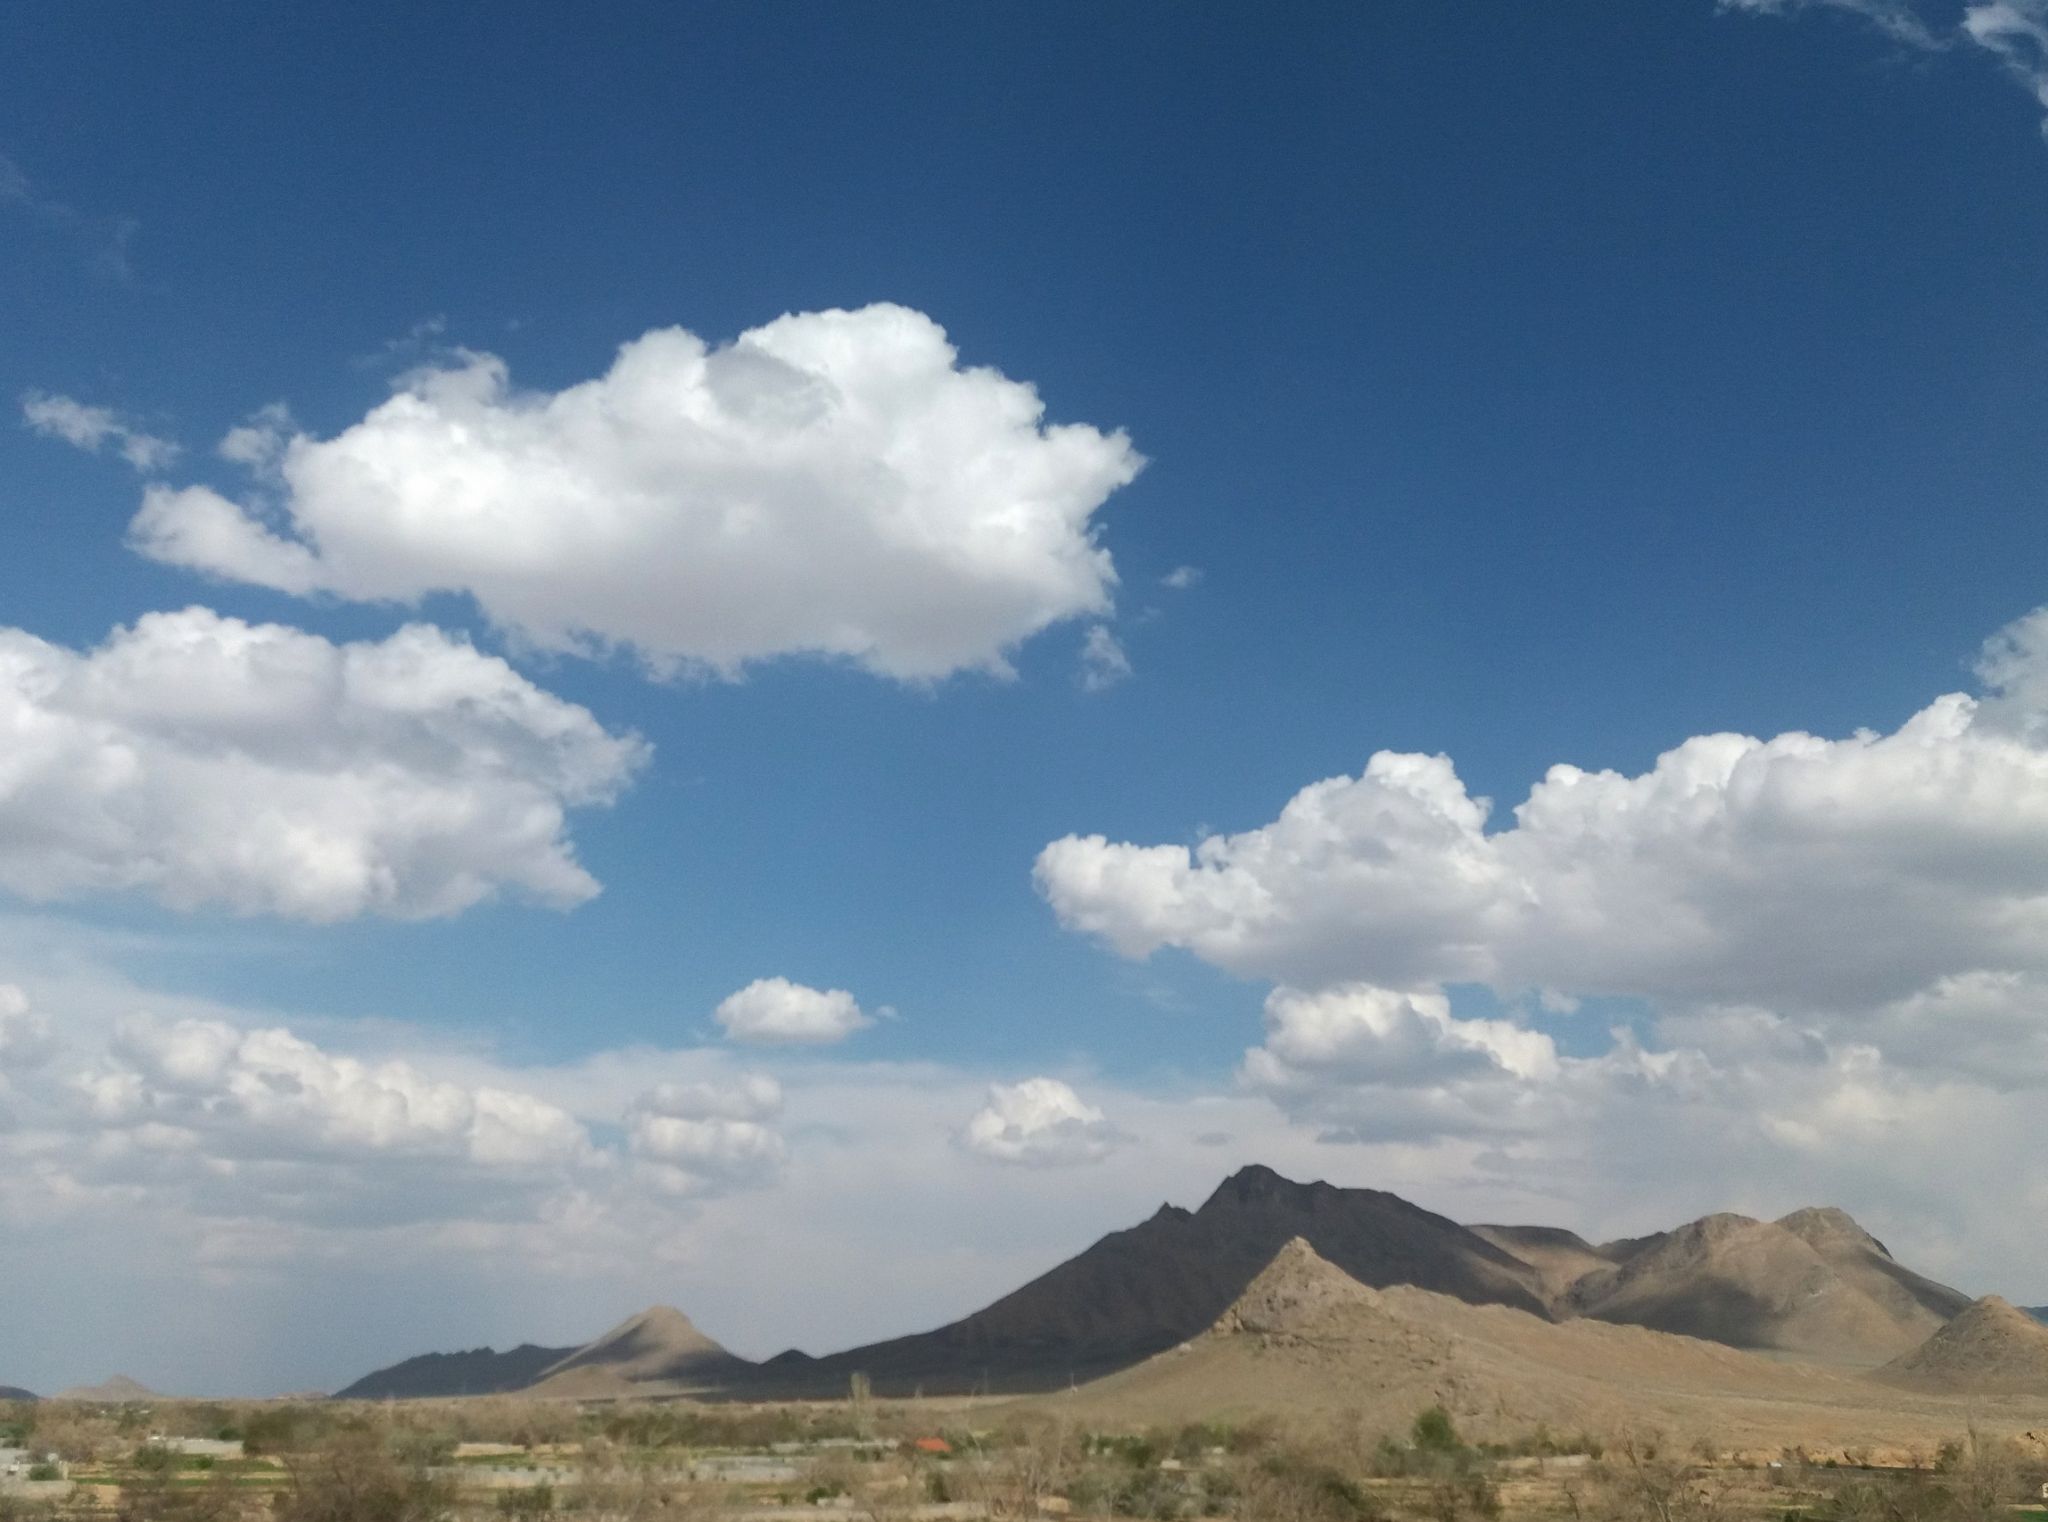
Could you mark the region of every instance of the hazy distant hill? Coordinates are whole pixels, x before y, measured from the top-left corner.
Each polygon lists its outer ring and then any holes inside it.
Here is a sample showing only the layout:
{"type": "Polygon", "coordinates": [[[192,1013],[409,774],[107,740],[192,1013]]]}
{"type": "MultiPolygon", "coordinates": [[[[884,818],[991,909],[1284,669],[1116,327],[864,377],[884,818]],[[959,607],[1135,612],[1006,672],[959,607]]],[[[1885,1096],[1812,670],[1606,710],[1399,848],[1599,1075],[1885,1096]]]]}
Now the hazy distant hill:
{"type": "Polygon", "coordinates": [[[1293,1182],[1261,1165],[1230,1175],[1196,1212],[1169,1205],[1138,1226],[1118,1231],[980,1311],[935,1330],[817,1358],[789,1352],[761,1366],[753,1382],[765,1390],[822,1391],[841,1389],[851,1371],[868,1372],[878,1391],[1030,1390],[1054,1387],[1125,1366],[1194,1336],[1215,1321],[1290,1240],[1298,1236],[1350,1277],[1369,1285],[1411,1283],[1476,1302],[1500,1303],[1541,1314],[1544,1307],[1537,1273],[1528,1264],[1463,1226],[1382,1191],[1293,1182]]]}
{"type": "Polygon", "coordinates": [[[0,1385],[0,1400],[11,1401],[34,1401],[39,1399],[34,1393],[23,1388],[5,1385],[0,1385]]]}
{"type": "Polygon", "coordinates": [[[2037,1307],[2021,1307],[2025,1312],[2043,1323],[2048,1323],[2048,1306],[2041,1306],[2037,1307]]]}
{"type": "Polygon", "coordinates": [[[116,1374],[98,1385],[72,1387],[53,1396],[52,1400],[88,1402],[107,1404],[124,1404],[158,1400],[165,1398],[129,1377],[116,1374]]]}
{"type": "Polygon", "coordinates": [[[531,1385],[547,1368],[578,1350],[524,1344],[501,1353],[487,1347],[463,1352],[422,1354],[366,1375],[335,1394],[334,1399],[378,1399],[438,1397],[509,1392],[531,1385]]]}

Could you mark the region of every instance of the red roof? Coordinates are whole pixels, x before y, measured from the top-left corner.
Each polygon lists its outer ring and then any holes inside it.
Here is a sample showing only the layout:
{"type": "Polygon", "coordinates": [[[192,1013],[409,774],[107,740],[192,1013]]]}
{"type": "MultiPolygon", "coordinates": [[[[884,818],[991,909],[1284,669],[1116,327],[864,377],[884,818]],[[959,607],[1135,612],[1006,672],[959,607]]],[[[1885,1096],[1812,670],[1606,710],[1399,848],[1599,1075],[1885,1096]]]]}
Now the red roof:
{"type": "Polygon", "coordinates": [[[915,1439],[912,1446],[919,1452],[938,1454],[951,1454],[951,1446],[945,1439],[935,1436],[928,1436],[915,1439]]]}

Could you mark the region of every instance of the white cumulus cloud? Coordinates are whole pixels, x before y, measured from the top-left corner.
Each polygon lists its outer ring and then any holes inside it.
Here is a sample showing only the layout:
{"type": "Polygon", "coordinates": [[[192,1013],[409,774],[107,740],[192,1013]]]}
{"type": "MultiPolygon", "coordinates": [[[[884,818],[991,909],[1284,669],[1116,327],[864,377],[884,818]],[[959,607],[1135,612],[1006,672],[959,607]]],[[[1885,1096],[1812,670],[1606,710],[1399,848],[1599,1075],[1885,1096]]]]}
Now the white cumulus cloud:
{"type": "Polygon", "coordinates": [[[874,1023],[848,990],[818,990],[779,976],[756,980],[719,1002],[714,1017],[731,1040],[753,1044],[824,1044],[838,1042],[874,1023]]]}
{"type": "Polygon", "coordinates": [[[985,1106],[970,1119],[960,1139],[971,1153],[998,1162],[1036,1167],[1057,1167],[1101,1161],[1126,1139],[1097,1107],[1085,1103],[1067,1083],[1048,1077],[1033,1077],[1012,1085],[991,1085],[985,1106]]]}
{"type": "Polygon", "coordinates": [[[1468,794],[1447,757],[1379,752],[1361,772],[1304,787],[1270,824],[1186,846],[1114,843],[1101,836],[1066,836],[1040,853],[1036,880],[1062,921],[1136,958],[1171,945],[1233,972],[1313,989],[1354,980],[1398,989],[1481,982],[1508,994],[1626,995],[1671,1002],[1755,1004],[1784,1011],[1867,1009],[1973,972],[2048,975],[2048,610],[2031,615],[1992,641],[1980,666],[1983,693],[1940,696],[1891,734],[1704,735],[1683,741],[1641,776],[1556,765],[1500,829],[1489,831],[1490,802],[1468,794]]]}
{"type": "Polygon", "coordinates": [[[134,891],[181,910],[207,906],[326,922],[372,913],[413,919],[453,914],[505,889],[550,905],[573,906],[599,889],[575,859],[565,828],[568,809],[609,803],[643,763],[647,748],[636,737],[608,734],[587,710],[543,692],[505,664],[432,627],[411,625],[382,641],[340,644],[284,626],[250,624],[199,608],[147,615],[88,652],[64,649],[17,629],[0,629],[0,889],[37,901],[134,891]]]}
{"type": "Polygon", "coordinates": [[[655,330],[625,345],[605,375],[552,394],[519,391],[499,358],[469,352],[410,375],[393,397],[332,439],[281,435],[288,418],[274,409],[230,437],[228,453],[260,466],[254,497],[239,503],[202,486],[150,488],[130,533],[135,547],[159,560],[290,592],[409,602],[435,591],[468,592],[499,626],[547,649],[631,648],[653,666],[736,674],[748,663],[799,653],[844,658],[885,676],[917,682],[972,668],[1006,674],[1010,650],[1053,623],[1108,613],[1116,574],[1096,535],[1095,512],[1143,463],[1123,433],[1047,422],[1036,389],[989,368],[965,367],[935,321],[900,305],[786,315],[716,349],[683,328],[655,330]]]}
{"type": "Polygon", "coordinates": [[[781,1136],[768,1124],[782,1109],[781,1087],[764,1075],[746,1075],[734,1084],[661,1084],[637,1097],[628,1112],[628,1148],[640,1164],[643,1177],[667,1193],[685,1195],[763,1184],[777,1177],[787,1160],[787,1148],[781,1136]]]}
{"type": "Polygon", "coordinates": [[[144,1147],[188,1146],[225,1160],[328,1160],[365,1155],[409,1155],[493,1167],[519,1168],[569,1164],[589,1152],[586,1130],[565,1111],[527,1094],[434,1080],[405,1062],[371,1064],[328,1052],[282,1028],[243,1030],[221,1022],[186,1019],[165,1024],[138,1016],[122,1022],[108,1046],[105,1063],[77,1080],[93,1117],[144,1147]]]}

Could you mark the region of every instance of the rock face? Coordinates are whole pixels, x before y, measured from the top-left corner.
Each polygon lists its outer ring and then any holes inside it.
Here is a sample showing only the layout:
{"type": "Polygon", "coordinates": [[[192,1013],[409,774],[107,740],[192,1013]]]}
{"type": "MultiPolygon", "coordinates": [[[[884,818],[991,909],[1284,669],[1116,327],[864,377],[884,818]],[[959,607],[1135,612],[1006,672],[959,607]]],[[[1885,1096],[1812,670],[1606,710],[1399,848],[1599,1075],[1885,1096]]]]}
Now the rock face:
{"type": "Polygon", "coordinates": [[[1360,1318],[1386,1317],[1380,1294],[1322,1259],[1304,1238],[1292,1238],[1204,1335],[1212,1337],[1249,1336],[1317,1342],[1351,1332],[1360,1318]]]}
{"type": "Polygon", "coordinates": [[[545,1370],[576,1351],[572,1348],[553,1348],[524,1344],[501,1353],[487,1347],[464,1352],[423,1354],[371,1373],[336,1393],[333,1398],[370,1400],[437,1397],[501,1393],[519,1390],[533,1383],[545,1370]]]}
{"type": "Polygon", "coordinates": [[[1872,1367],[1917,1344],[1969,1302],[1967,1296],[1904,1269],[1845,1213],[1832,1209],[1805,1209],[1771,1223],[1733,1214],[1713,1214],[1624,1250],[1606,1249],[1617,1260],[1570,1283],[1556,1303],[1561,1312],[1702,1338],[1744,1348],[1778,1351],[1845,1365],[1872,1367]]]}
{"type": "Polygon", "coordinates": [[[2048,1326],[1997,1296],[1986,1296],[1971,1303],[1924,1342],[1880,1369],[1875,1377],[1894,1384],[1942,1393],[2048,1395],[2048,1326]]]}

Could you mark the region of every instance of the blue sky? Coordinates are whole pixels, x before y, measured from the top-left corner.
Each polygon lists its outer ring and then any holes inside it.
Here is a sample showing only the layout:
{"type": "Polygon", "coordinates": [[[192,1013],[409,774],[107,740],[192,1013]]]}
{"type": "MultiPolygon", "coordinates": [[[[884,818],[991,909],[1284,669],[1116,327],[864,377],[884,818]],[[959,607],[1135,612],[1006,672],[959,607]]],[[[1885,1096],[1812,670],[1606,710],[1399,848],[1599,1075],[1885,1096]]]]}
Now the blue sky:
{"type": "MultiPolygon", "coordinates": [[[[2032,914],[2047,857],[1957,820],[2012,780],[1951,780],[1897,835],[1836,797],[1820,855],[1922,876],[1896,924],[1850,894],[1808,933],[1931,948],[1884,984],[1728,972],[1790,953],[1730,934],[1649,970],[1558,928],[1554,958],[1509,946],[1477,909],[1426,956],[1335,878],[1258,882],[1297,922],[1208,921],[1040,871],[1049,842],[1101,835],[1106,856],[1261,828],[1318,779],[1359,775],[1376,751],[1449,756],[1498,829],[1554,764],[1639,776],[1690,736],[1891,733],[1943,692],[1980,691],[1979,646],[2046,600],[2048,181],[2039,6],[1674,2],[1652,6],[620,8],[602,23],[539,6],[297,12],[14,6],[0,22],[0,391],[23,410],[0,434],[0,625],[81,652],[146,614],[194,606],[346,645],[433,623],[652,756],[567,813],[563,839],[603,893],[565,908],[509,891],[423,919],[358,906],[312,921],[263,897],[10,875],[0,971],[60,1051],[14,1083],[17,1134],[88,1145],[52,1115],[104,1046],[143,1072],[137,1016],[296,1031],[325,1050],[546,1096],[622,1171],[663,1159],[617,1140],[649,1106],[584,1078],[628,1050],[693,1079],[773,1072],[785,1100],[671,1115],[693,1126],[764,1126],[759,1163],[674,1178],[670,1270],[572,1266],[478,1297],[460,1244],[416,1264],[422,1310],[368,1318],[377,1351],[593,1332],[639,1292],[683,1301],[752,1353],[936,1320],[1253,1154],[1411,1192],[1452,1213],[1524,1208],[1591,1230],[1650,1225],[1713,1206],[1791,1209],[1754,1179],[1770,1170],[1898,1226],[1933,1194],[1815,1117],[1873,1105],[1933,1126],[1969,1083],[1924,1056],[1964,1016],[1907,1004],[1968,977],[2009,980],[1983,1037],[2034,1085],[2036,932],[1989,943],[1926,903],[1968,879],[1970,926],[2032,914]],[[730,672],[650,673],[642,649],[552,650],[470,587],[406,595],[257,585],[226,562],[129,545],[145,487],[206,488],[312,543],[290,490],[217,457],[215,442],[270,403],[317,449],[467,351],[498,355],[529,396],[588,382],[650,330],[683,327],[716,349],[780,317],[891,303],[942,327],[960,362],[1036,387],[1047,421],[1127,434],[1145,468],[1082,509],[1077,538],[1114,559],[1113,614],[1070,598],[1022,638],[987,634],[1015,668],[900,679],[864,655],[771,654],[730,672]],[[1032,1234],[974,1218],[915,1236],[928,1265],[866,1321],[753,1302],[728,1244],[828,1190],[807,1136],[859,1149],[862,1077],[966,1096],[900,1153],[957,1171],[969,1199],[1005,1190],[1032,1234]],[[1719,1162],[1626,1178],[1591,1167],[1557,1198],[1545,1149],[1604,1100],[1466,1096],[1465,1056],[1505,1083],[1552,1080],[1513,1040],[1546,1039],[1565,1063],[1614,1061],[1616,1019],[1648,1047],[1748,1075],[1697,1113],[1792,1116],[1719,1162]],[[844,1040],[748,1054],[719,1029],[719,1001],[764,977],[853,994],[872,1022],[844,1040]],[[1269,993],[1370,987],[1422,999],[1384,1018],[1348,994],[1318,1069],[1269,993]],[[151,470],[64,441],[50,397],[184,451],[151,470]],[[1832,1078],[1788,1076],[1728,1031],[1756,1020],[1829,1051],[1832,1078]],[[1127,655],[1128,677],[1089,685],[1081,653],[1095,628],[1127,655]],[[565,1279],[594,1286],[572,1327],[535,1324],[565,1279]],[[1869,1050],[1899,1088],[1844,1098],[1842,1074],[1869,1050]],[[1207,1103],[1230,1108],[1229,1145],[1180,1146],[1207,1103]],[[1027,1078],[1071,1086],[1045,1115],[1027,1078]],[[1284,1075],[1245,1058],[1265,1030],[1284,1075]]],[[[299,1316],[356,1247],[257,1270],[236,1256],[266,1206],[179,1193],[167,1259],[299,1316]]],[[[360,1325],[294,1350],[165,1346],[146,1375],[200,1387],[341,1381],[365,1344],[360,1325]]],[[[1988,1228],[2009,1198],[1951,1211],[1913,1243],[1937,1272],[2048,1298],[2020,1246],[1988,1228]]],[[[241,1101],[162,1088],[150,1113],[255,1168],[276,1130],[218,1140],[241,1101]]],[[[144,1359],[71,1319],[10,1378],[56,1382],[144,1359]]],[[[30,1273],[86,1255],[91,1223],[25,1199],[45,1248],[0,1248],[30,1273]]],[[[1747,895],[1837,904],[1766,852],[1731,873],[1747,895]]],[[[0,807],[0,852],[30,853],[52,816],[18,798],[0,807]]],[[[488,1227],[512,1231],[554,1181],[524,1180],[488,1227]]],[[[601,628],[608,596],[569,610],[601,628]]]]}

